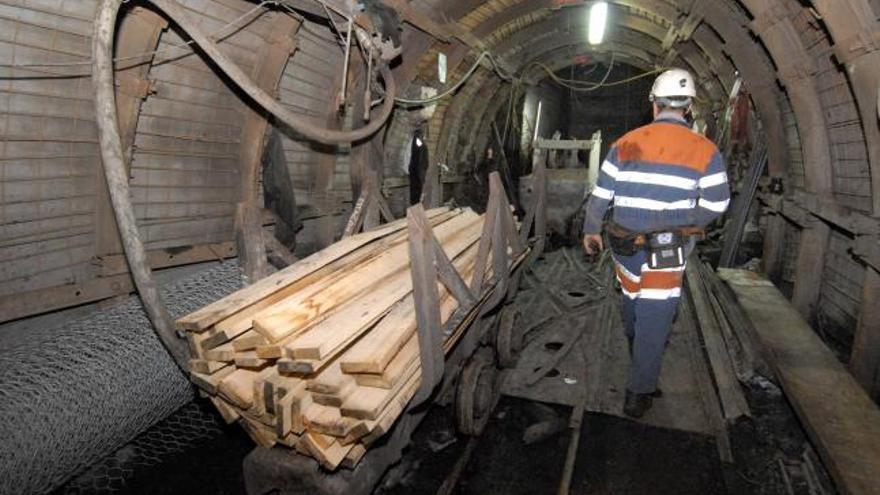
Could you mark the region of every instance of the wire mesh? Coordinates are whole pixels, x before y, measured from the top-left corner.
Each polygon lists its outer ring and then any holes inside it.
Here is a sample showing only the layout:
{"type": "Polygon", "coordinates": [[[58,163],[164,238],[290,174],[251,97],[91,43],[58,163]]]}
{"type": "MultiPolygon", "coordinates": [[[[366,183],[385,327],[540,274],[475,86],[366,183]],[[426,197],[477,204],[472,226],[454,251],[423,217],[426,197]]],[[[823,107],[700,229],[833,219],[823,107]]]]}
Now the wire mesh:
{"type": "MultiPolygon", "coordinates": [[[[0,354],[0,478],[0,494],[45,493],[62,484],[66,479],[126,444],[138,434],[191,401],[195,395],[188,380],[175,365],[156,337],[136,296],[113,307],[56,328],[45,328],[17,335],[14,344],[6,346],[0,354]]],[[[161,290],[172,317],[179,317],[237,290],[241,284],[237,264],[228,262],[171,284],[161,290]]],[[[108,484],[117,483],[121,473],[113,467],[106,478],[108,484]]]]}

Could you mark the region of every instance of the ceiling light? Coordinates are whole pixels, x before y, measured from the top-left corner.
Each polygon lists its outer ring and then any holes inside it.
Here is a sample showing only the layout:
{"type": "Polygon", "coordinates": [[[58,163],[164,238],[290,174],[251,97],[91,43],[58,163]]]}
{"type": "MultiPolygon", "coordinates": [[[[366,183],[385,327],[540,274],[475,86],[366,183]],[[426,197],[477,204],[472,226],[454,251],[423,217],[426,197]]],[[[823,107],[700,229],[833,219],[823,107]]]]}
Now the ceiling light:
{"type": "Polygon", "coordinates": [[[608,13],[608,3],[603,1],[597,1],[591,6],[589,14],[589,25],[588,40],[591,45],[596,45],[601,44],[604,38],[608,13]]]}

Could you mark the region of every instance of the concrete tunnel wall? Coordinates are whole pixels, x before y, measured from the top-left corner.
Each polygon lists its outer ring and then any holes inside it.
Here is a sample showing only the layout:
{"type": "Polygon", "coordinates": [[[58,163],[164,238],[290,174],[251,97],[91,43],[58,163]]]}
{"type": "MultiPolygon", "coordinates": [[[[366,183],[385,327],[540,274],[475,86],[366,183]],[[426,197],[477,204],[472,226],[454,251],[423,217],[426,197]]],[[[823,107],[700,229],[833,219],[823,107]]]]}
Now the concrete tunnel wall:
{"type": "MultiPolygon", "coordinates": [[[[877,41],[880,0],[613,0],[606,44],[592,51],[585,42],[586,3],[554,0],[416,0],[403,21],[403,55],[393,72],[404,95],[417,96],[422,86],[442,87],[437,78],[437,54],[447,55],[450,81],[459,80],[482,49],[493,53],[503,68],[535,82],[543,77],[535,61],[556,70],[569,66],[575,57],[589,53],[606,58],[613,49],[619,60],[642,70],[675,64],[695,72],[708,108],[722,108],[737,74],[743,76],[770,152],[770,175],[783,181],[784,195],[764,197],[764,268],[777,283],[790,285],[794,304],[814,323],[835,329],[859,381],[876,394],[878,388],[876,347],[880,337],[877,314],[880,216],[880,136],[877,117],[877,89],[880,78],[880,45],[877,41]],[[425,32],[439,29],[445,42],[425,32]]],[[[133,290],[112,221],[99,159],[89,61],[95,0],[0,0],[0,241],[0,312],[5,320],[97,300],[133,290]],[[46,62],[72,65],[31,66],[46,62]]],[[[129,100],[134,110],[121,125],[132,137],[131,186],[140,232],[159,265],[234,255],[233,212],[242,192],[240,163],[245,106],[239,92],[196,53],[171,51],[182,39],[176,27],[150,10],[148,2],[129,2],[120,31],[116,53],[139,54],[158,49],[139,72],[120,71],[118,97],[129,100]]],[[[464,175],[490,139],[488,122],[505,112],[513,88],[482,66],[454,96],[439,102],[430,117],[398,109],[385,134],[349,149],[318,146],[282,128],[284,154],[304,224],[296,240],[300,253],[324,247],[341,233],[376,144],[385,158],[381,173],[388,179],[400,178],[412,129],[424,126],[432,161],[446,165],[450,175],[464,175]]],[[[316,124],[342,126],[332,102],[341,85],[343,54],[331,29],[319,19],[307,17],[297,29],[279,32],[284,10],[243,0],[178,0],[208,33],[244,16],[249,22],[219,44],[248,73],[256,71],[261,52],[288,39],[296,44],[275,92],[285,106],[316,124]]],[[[399,216],[406,202],[392,201],[399,216]]],[[[392,198],[405,189],[388,187],[392,198]]]]}

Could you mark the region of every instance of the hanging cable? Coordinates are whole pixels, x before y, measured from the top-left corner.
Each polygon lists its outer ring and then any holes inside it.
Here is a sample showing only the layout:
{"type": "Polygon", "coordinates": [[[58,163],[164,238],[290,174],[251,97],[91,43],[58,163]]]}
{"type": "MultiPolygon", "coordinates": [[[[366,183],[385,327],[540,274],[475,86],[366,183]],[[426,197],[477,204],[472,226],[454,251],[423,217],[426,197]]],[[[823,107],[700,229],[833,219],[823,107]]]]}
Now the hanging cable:
{"type": "Polygon", "coordinates": [[[256,103],[262,107],[279,121],[306,138],[325,144],[341,144],[360,141],[371,136],[383,126],[393,111],[393,101],[396,90],[393,77],[387,64],[378,69],[385,85],[386,100],[378,111],[378,115],[368,125],[352,131],[335,130],[317,126],[308,121],[301,115],[294,113],[268,93],[262,89],[231,59],[220,50],[216,43],[209,39],[175,0],[148,0],[161,10],[195,41],[209,59],[227,76],[256,103]]]}
{"type": "Polygon", "coordinates": [[[488,58],[492,65],[497,75],[504,80],[513,82],[517,79],[506,73],[499,65],[490,52],[483,50],[472,65],[466,72],[457,82],[433,97],[424,99],[410,99],[399,97],[394,99],[396,103],[408,106],[426,105],[434,103],[452,94],[458,89],[472,76],[483,60],[488,58]]]}

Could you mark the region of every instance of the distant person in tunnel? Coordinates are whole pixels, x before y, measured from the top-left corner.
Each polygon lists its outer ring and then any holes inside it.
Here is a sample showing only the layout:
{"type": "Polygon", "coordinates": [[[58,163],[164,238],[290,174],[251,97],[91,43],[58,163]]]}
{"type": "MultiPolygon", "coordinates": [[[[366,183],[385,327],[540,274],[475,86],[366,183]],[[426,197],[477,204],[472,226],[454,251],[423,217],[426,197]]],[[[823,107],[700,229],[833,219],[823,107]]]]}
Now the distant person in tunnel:
{"type": "Polygon", "coordinates": [[[630,350],[631,362],[624,411],[629,416],[638,418],[651,408],[654,399],[662,395],[657,386],[664,352],[679,301],[687,256],[694,246],[695,239],[709,223],[724,213],[729,204],[730,194],[724,161],[716,146],[708,139],[690,129],[686,120],[696,94],[695,81],[689,72],[679,69],[664,71],[656,80],[650,94],[655,121],[630,132],[614,143],[601,167],[597,183],[587,203],[583,228],[583,247],[590,256],[603,250],[603,223],[608,213],[604,228],[615,262],[616,274],[622,288],[622,315],[630,350]]]}

